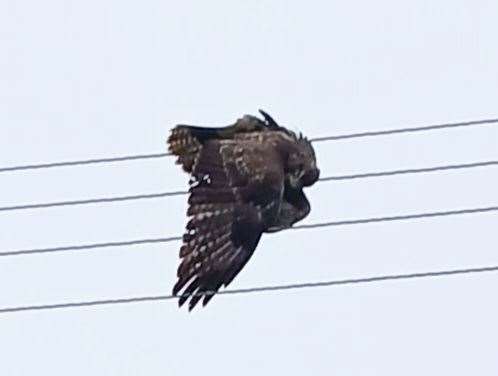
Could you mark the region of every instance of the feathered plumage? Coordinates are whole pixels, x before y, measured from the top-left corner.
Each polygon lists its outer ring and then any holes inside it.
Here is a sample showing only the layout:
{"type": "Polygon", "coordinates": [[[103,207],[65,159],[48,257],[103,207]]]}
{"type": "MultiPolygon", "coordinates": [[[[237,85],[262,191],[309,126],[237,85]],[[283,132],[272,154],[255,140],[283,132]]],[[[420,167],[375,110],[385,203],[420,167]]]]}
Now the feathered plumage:
{"type": "Polygon", "coordinates": [[[177,158],[177,163],[191,175],[187,214],[189,218],[180,253],[181,262],[177,272],[178,279],[173,289],[173,294],[177,295],[182,291],[179,301],[180,307],[189,299],[189,311],[202,299],[203,305],[207,304],[222,285],[227,286],[240,271],[252,255],[263,232],[273,232],[288,228],[309,214],[310,206],[303,192],[303,187],[313,185],[318,179],[319,173],[313,148],[308,140],[280,126],[265,112],[261,111],[264,121],[248,114],[229,127],[212,128],[183,125],[175,126],[168,140],[169,149],[177,158]]]}

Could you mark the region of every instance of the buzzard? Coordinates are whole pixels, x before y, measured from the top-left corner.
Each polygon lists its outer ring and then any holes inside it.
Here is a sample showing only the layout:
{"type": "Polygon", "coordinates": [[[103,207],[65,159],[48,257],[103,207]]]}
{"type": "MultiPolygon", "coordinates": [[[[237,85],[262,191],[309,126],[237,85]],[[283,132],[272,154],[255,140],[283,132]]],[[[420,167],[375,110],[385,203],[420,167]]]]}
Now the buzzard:
{"type": "Polygon", "coordinates": [[[320,178],[314,150],[309,140],[279,125],[266,113],[260,110],[263,120],[247,114],[231,126],[216,128],[180,125],[172,129],[168,142],[170,152],[177,157],[176,163],[182,166],[183,170],[191,175],[187,214],[189,218],[180,252],[181,261],[177,273],[178,279],[173,289],[173,295],[179,295],[179,307],[189,300],[189,312],[203,298],[203,305],[207,304],[222,285],[226,287],[250,259],[263,233],[283,230],[306,217],[310,211],[310,205],[303,192],[303,188],[313,184],[320,178]]]}

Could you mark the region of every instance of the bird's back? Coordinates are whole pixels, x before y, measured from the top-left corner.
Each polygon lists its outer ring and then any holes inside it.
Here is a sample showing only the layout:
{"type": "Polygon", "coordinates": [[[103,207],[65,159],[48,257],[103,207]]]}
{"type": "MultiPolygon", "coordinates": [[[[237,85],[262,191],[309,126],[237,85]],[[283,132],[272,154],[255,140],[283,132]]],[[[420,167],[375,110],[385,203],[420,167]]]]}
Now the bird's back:
{"type": "Polygon", "coordinates": [[[203,127],[191,125],[177,125],[172,131],[168,139],[169,150],[174,155],[178,157],[177,163],[181,165],[186,172],[191,173],[195,161],[203,147],[207,142],[218,140],[251,141],[255,142],[262,140],[262,134],[268,132],[276,133],[277,129],[268,123],[261,120],[253,116],[247,115],[239,119],[235,124],[224,127],[203,127]]]}

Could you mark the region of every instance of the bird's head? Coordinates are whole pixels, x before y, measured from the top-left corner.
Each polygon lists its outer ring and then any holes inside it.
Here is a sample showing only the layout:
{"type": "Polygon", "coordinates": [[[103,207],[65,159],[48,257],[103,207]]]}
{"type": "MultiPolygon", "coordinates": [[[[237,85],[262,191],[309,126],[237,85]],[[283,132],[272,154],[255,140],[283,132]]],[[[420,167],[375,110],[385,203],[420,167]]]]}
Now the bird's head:
{"type": "Polygon", "coordinates": [[[311,142],[300,134],[296,139],[297,148],[289,154],[288,163],[289,175],[288,173],[289,184],[293,187],[298,188],[312,185],[319,179],[320,171],[317,166],[315,152],[311,142]]]}
{"type": "Polygon", "coordinates": [[[287,183],[294,188],[298,188],[299,189],[305,186],[311,186],[318,180],[320,172],[316,165],[316,157],[314,149],[310,141],[300,133],[299,135],[288,129],[278,124],[269,114],[262,110],[259,110],[264,119],[264,123],[268,130],[273,131],[277,131],[285,133],[293,139],[297,147],[293,148],[288,155],[287,166],[288,171],[287,178],[287,183]]]}

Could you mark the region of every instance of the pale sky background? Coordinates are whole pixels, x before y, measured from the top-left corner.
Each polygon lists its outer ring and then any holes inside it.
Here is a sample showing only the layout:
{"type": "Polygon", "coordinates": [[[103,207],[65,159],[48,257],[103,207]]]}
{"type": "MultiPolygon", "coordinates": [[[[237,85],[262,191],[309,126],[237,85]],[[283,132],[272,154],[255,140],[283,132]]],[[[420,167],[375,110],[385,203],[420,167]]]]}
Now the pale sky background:
{"type": "MultiPolygon", "coordinates": [[[[497,1],[441,1],[137,1],[3,0],[0,5],[0,166],[164,151],[168,130],[176,123],[227,125],[241,115],[265,108],[278,120],[309,137],[498,117],[497,1]]],[[[215,297],[207,308],[188,313],[172,301],[6,314],[0,316],[0,375],[256,375],[437,375],[497,375],[498,305],[495,298],[498,274],[485,274],[244,295],[215,297]]],[[[254,256],[230,287],[234,288],[498,265],[496,244],[497,214],[486,214],[286,232],[264,236],[254,256]]],[[[0,259],[0,307],[169,294],[175,279],[179,243],[172,243],[0,259]]],[[[307,190],[313,209],[305,223],[498,205],[498,167],[324,183],[307,190]]],[[[179,235],[185,223],[185,196],[164,199],[0,213],[0,251],[179,235]]],[[[316,144],[319,164],[325,176],[498,159],[498,125],[331,142],[316,144]]],[[[6,173],[0,174],[0,206],[156,192],[185,189],[187,179],[168,157],[154,160],[6,173]]]]}

